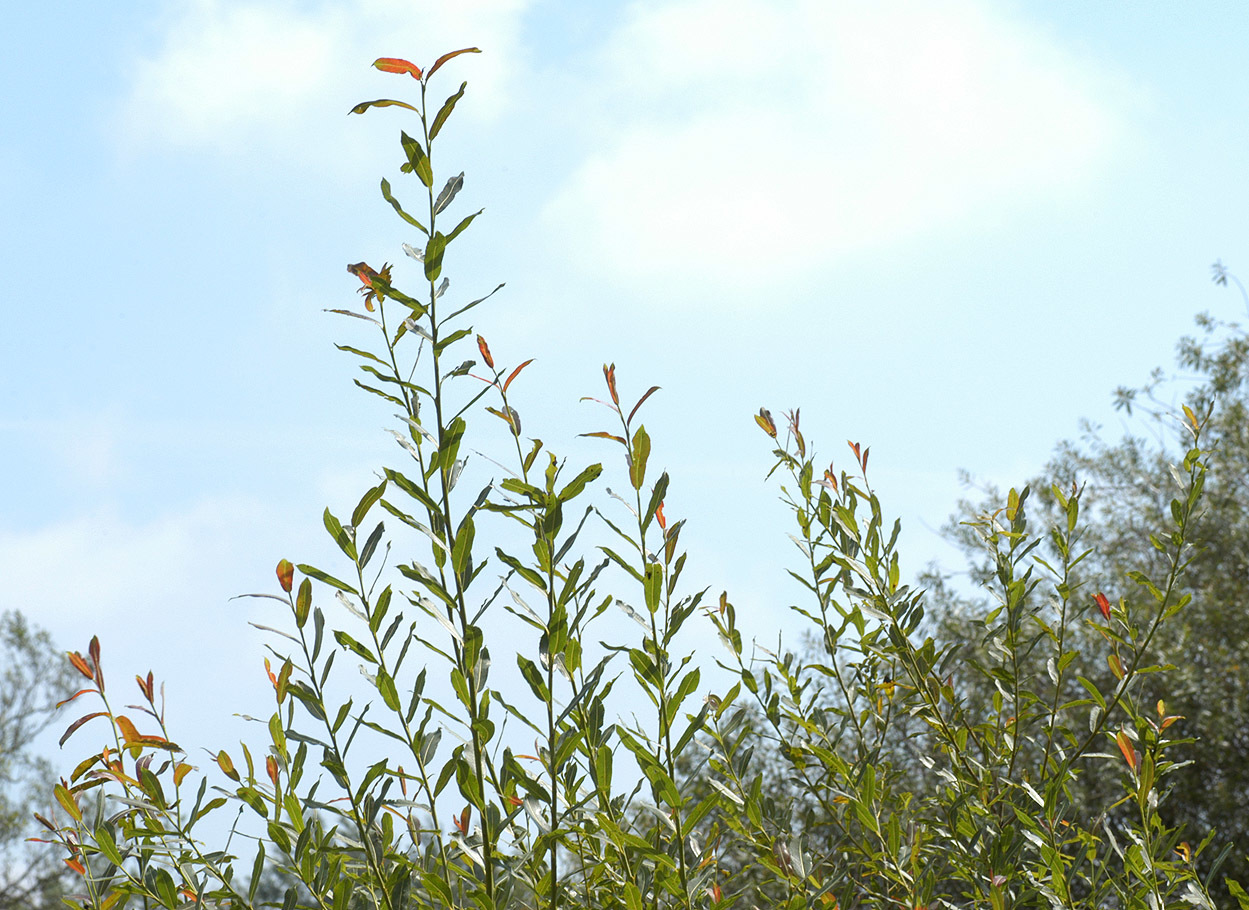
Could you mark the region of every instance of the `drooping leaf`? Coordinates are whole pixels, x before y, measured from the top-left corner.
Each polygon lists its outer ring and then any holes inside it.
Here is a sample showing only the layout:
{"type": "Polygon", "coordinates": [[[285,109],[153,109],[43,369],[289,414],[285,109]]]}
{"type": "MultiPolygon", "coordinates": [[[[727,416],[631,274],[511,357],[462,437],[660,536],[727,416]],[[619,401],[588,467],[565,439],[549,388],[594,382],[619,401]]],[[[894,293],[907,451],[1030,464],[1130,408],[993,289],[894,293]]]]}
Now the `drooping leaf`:
{"type": "Polygon", "coordinates": [[[63,746],[70,736],[79,728],[87,722],[97,717],[107,716],[108,711],[101,711],[88,714],[73,722],[66,730],[59,741],[59,745],[63,746]]]}
{"type": "MultiPolygon", "coordinates": [[[[425,234],[429,233],[423,224],[406,212],[391,192],[391,186],[388,180],[384,178],[381,181],[381,189],[383,197],[394,209],[399,216],[425,234]]],[[[403,248],[409,255],[413,255],[412,248],[404,243],[403,248]]]]}
{"type": "Polygon", "coordinates": [[[417,108],[407,103],[401,101],[390,99],[378,99],[378,100],[363,102],[353,107],[348,114],[362,114],[371,107],[399,106],[416,112],[417,108]]]}

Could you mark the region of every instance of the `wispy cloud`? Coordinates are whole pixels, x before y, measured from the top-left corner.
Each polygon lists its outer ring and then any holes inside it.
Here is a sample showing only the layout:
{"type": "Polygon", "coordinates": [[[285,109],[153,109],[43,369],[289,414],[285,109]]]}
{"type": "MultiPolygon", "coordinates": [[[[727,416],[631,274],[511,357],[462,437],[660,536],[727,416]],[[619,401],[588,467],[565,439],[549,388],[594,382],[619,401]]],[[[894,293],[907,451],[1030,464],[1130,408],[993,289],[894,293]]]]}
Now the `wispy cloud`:
{"type": "MultiPolygon", "coordinates": [[[[130,93],[122,105],[118,131],[130,145],[166,144],[231,151],[255,151],[257,144],[292,144],[295,137],[308,138],[297,127],[325,122],[328,113],[345,114],[344,97],[357,101],[355,91],[378,90],[366,65],[378,56],[410,57],[418,63],[459,46],[478,45],[491,50],[471,72],[483,101],[474,106],[475,116],[488,116],[504,103],[508,62],[517,49],[519,21],[527,0],[475,0],[417,8],[401,0],[361,0],[312,8],[286,0],[195,0],[177,6],[164,26],[163,38],[151,54],[133,62],[130,93]]],[[[395,85],[395,93],[414,87],[395,85]]]]}
{"type": "Polygon", "coordinates": [[[586,88],[603,113],[589,121],[591,151],[544,214],[584,266],[642,284],[698,276],[699,282],[756,284],[780,273],[806,272],[934,229],[974,222],[1049,198],[1086,191],[1125,141],[1129,100],[1117,78],[986,1],[948,0],[922,4],[679,0],[640,4],[601,54],[598,83],[586,88]]]}

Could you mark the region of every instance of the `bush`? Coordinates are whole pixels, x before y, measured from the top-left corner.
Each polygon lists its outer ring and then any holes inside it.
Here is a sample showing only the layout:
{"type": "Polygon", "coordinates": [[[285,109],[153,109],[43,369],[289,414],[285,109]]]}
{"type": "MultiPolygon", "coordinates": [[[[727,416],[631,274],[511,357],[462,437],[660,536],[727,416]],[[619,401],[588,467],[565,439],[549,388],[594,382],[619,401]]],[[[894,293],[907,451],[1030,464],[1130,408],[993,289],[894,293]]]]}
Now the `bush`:
{"type": "Polygon", "coordinates": [[[361,362],[360,387],[399,411],[403,458],[342,517],[326,509],[323,524],[345,558],[339,570],[279,562],[277,599],[290,614],[267,665],[276,700],[264,747],[216,753],[216,769],[196,770],[170,736],[152,675],[137,677],[142,703],[134,717],[118,713],[105,688],[98,638],[70,660],[98,704],[68,727],[66,739],[93,718],[107,718],[113,736],[55,788],[64,821],[41,820],[79,875],[84,906],[258,907],[277,878],[284,908],[756,906],[813,907],[1114,907],[1211,906],[1190,845],[1158,815],[1177,756],[1176,716],[1139,698],[1151,641],[1188,602],[1179,592],[1201,506],[1206,466],[1201,415],[1184,411],[1191,443],[1179,466],[1169,521],[1151,540],[1165,558],[1160,574],[1137,574],[1135,595],[1113,600],[1070,579],[1080,561],[1080,488],[1053,491],[1062,519],[1053,529],[1030,525],[1026,488],[974,524],[992,564],[996,604],[980,623],[990,660],[966,666],[924,634],[924,593],[901,582],[897,535],[868,479],[869,450],[853,443],[849,470],[822,469],[793,412],[779,425],[765,408],[755,419],[769,437],[796,523],[804,614],[824,651],[810,660],[748,647],[731,600],[683,585],[682,521],[664,515],[669,476],[653,472],[640,409],[654,391],[623,399],[614,365],[603,368],[609,428],[587,434],[615,447],[618,494],[596,497],[603,465],[570,468],[538,439],[524,438],[515,390],[528,361],[505,366],[464,318],[492,294],[457,306],[446,301],[448,249],[480,212],[442,226],[465,181],[435,181],[432,150],[466,85],[433,110],[426,97],[431,76],[466,49],[442,56],[427,70],[387,57],[376,68],[415,79],[419,99],[365,101],[352,112],[396,105],[414,114],[419,136],[402,133],[403,172],[416,176],[426,197],[418,220],[382,180],[382,196],[425,241],[403,251],[422,264],[419,295],[399,290],[390,266],[348,265],[362,284],[363,311],[336,310],[374,327],[374,347],[338,346],[361,362]],[[695,656],[680,651],[678,633],[696,614],[705,614],[727,644],[728,683],[708,695],[695,656]],[[1096,761],[1116,767],[1124,816],[1076,811],[1070,787],[1096,761]],[[466,439],[484,411],[503,429],[503,480],[480,479],[466,464],[466,439]],[[197,839],[203,819],[232,804],[256,825],[255,857],[197,839]],[[1072,677],[1069,631],[1082,624],[1100,636],[1114,684],[1072,677]],[[909,788],[894,757],[922,727],[933,786],[909,788]],[[637,623],[636,639],[591,646],[613,604],[637,623]],[[969,675],[993,681],[993,703],[978,711],[964,698],[969,675]],[[514,662],[523,684],[508,688],[492,677],[492,655],[514,662]],[[359,663],[369,690],[351,693],[336,657],[359,663]],[[646,716],[612,721],[622,691],[646,716]],[[767,786],[776,774],[800,785],[792,799],[767,786]],[[768,740],[779,748],[771,764],[755,759],[768,740]],[[1036,653],[1048,653],[1043,675],[1027,671],[1036,653]],[[1041,539],[1052,541],[1057,560],[1039,556],[1041,539]],[[456,351],[476,341],[472,360],[456,351]]]}

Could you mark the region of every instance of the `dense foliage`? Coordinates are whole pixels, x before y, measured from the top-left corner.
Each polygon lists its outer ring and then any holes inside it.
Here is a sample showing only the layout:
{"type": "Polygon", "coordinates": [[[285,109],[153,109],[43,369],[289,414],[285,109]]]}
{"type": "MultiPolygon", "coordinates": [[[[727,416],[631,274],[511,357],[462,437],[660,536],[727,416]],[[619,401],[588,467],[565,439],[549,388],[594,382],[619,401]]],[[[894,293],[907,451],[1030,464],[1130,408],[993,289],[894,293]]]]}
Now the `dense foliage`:
{"type": "Polygon", "coordinates": [[[25,841],[31,826],[31,813],[51,800],[50,766],[37,755],[34,739],[51,723],[55,702],[64,696],[71,681],[62,653],[55,648],[47,632],[33,627],[19,611],[0,612],[0,910],[30,910],[57,905],[68,875],[64,865],[47,851],[30,849],[25,841]]]}
{"type": "MultiPolygon", "coordinates": [[[[1087,489],[1084,540],[1090,552],[1077,574],[1084,581],[1121,579],[1122,593],[1130,593],[1132,569],[1160,572],[1165,555],[1150,545],[1150,532],[1168,519],[1176,485],[1171,466],[1184,431],[1175,425],[1173,398],[1179,398],[1195,413],[1209,414],[1202,431],[1210,465],[1203,496],[1209,516],[1194,532],[1195,556],[1181,584],[1191,603],[1156,635],[1148,662],[1171,668],[1142,689],[1148,699],[1166,697],[1170,711],[1185,718],[1177,729],[1196,743],[1181,752],[1185,764],[1174,771],[1161,815],[1195,839],[1214,829],[1216,846],[1198,864],[1205,875],[1222,871],[1242,881],[1249,877],[1249,660],[1249,640],[1244,633],[1249,617],[1249,370],[1249,337],[1239,328],[1202,316],[1198,320],[1202,338],[1184,338],[1179,345],[1176,377],[1157,371],[1143,389],[1119,389],[1116,404],[1137,422],[1138,432],[1110,444],[1089,426],[1083,441],[1062,444],[1044,474],[1066,484],[1076,480],[1087,489]]],[[[980,603],[934,583],[943,641],[975,640],[971,631],[980,603]]],[[[1115,792],[1117,780],[1093,767],[1074,791],[1087,808],[1102,804],[1115,792]]],[[[1109,673],[1095,637],[1085,634],[1074,665],[1083,674],[1107,682],[1109,673]]],[[[992,569],[978,557],[974,539],[953,525],[950,533],[963,544],[978,579],[992,569]]],[[[1062,508],[1054,497],[1041,495],[1039,513],[1051,521],[1062,508]]],[[[992,692],[982,689],[978,697],[983,702],[992,692]]]]}
{"type": "Polygon", "coordinates": [[[655,388],[626,398],[613,365],[602,370],[609,426],[592,432],[617,458],[574,468],[521,430],[525,361],[509,365],[465,319],[491,294],[453,304],[446,275],[452,245],[480,213],[442,225],[465,185],[463,173],[436,182],[432,147],[467,88],[428,108],[429,78],[466,49],[442,56],[428,70],[394,57],[376,61],[379,70],[413,78],[419,99],[365,101],[354,112],[397,106],[420,128],[401,133],[402,172],[414,176],[424,203],[418,218],[381,182],[382,195],[421,241],[402,249],[416,263],[418,293],[401,290],[391,265],[352,264],[364,310],[339,310],[375,336],[371,346],[339,345],[361,365],[360,387],[399,412],[400,461],[346,511],[324,511],[324,527],[343,555],[335,570],[280,561],[273,595],[288,618],[273,634],[268,739],[197,770],[172,738],[153,676],[138,676],[138,713],[122,714],[105,682],[98,639],[70,662],[86,681],[67,738],[107,727],[107,735],[56,788],[59,817],[41,819],[77,874],[85,907],[257,907],[276,874],[288,882],[283,908],[568,907],[1103,907],[1212,906],[1196,870],[1203,846],[1187,846],[1161,813],[1176,768],[1176,717],[1155,695],[1151,654],[1192,601],[1185,587],[1207,486],[1206,411],[1181,410],[1185,435],[1166,512],[1152,529],[1157,555],[1139,553],[1134,587],[1080,572],[1091,558],[1082,539],[1086,487],[1053,487],[1056,523],[1036,523],[1028,490],[1013,492],[972,524],[991,569],[992,608],[977,618],[985,658],[964,662],[957,648],[927,634],[925,593],[901,581],[897,534],[868,478],[869,450],[854,443],[846,470],[823,466],[791,412],[779,425],[766,408],[755,419],[771,441],[783,497],[796,520],[802,612],[822,650],[809,657],[754,648],[731,600],[683,582],[682,521],[664,513],[669,477],[651,469],[652,442],[638,415],[655,388]],[[681,648],[683,626],[709,620],[722,635],[730,680],[709,692],[702,662],[681,648]],[[202,819],[231,804],[259,849],[201,841],[202,819]],[[1115,786],[1101,806],[1076,799],[1080,777],[1100,764],[1115,786]],[[1111,678],[1081,675],[1077,662],[1093,640],[1111,678]],[[923,735],[924,786],[912,786],[910,735],[923,735]],[[633,622],[624,638],[606,618],[620,610],[633,622]],[[767,785],[779,776],[800,785],[792,797],[767,785]],[[992,683],[991,699],[976,700],[977,679],[992,683]],[[469,441],[490,454],[468,465],[469,441]]]}

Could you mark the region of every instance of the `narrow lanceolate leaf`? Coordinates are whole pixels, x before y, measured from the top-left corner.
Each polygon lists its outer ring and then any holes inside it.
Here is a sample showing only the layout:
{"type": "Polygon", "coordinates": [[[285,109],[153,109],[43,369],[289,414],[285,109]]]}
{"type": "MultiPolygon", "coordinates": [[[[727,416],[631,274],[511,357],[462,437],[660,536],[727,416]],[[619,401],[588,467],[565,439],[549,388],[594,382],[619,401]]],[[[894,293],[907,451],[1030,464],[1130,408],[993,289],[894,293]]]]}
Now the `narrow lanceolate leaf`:
{"type": "Polygon", "coordinates": [[[494,361],[488,345],[484,338],[480,335],[477,335],[476,338],[479,350],[487,367],[494,369],[494,361]]]}
{"type": "Polygon", "coordinates": [[[1126,732],[1121,730],[1116,737],[1116,742],[1120,750],[1132,771],[1136,772],[1138,760],[1136,752],[1133,747],[1130,738],[1126,732]]]}
{"type": "Polygon", "coordinates": [[[408,61],[398,58],[380,58],[374,61],[373,66],[384,72],[410,75],[415,79],[420,80],[422,75],[420,68],[408,61]]]}
{"type": "Polygon", "coordinates": [[[63,784],[57,784],[54,790],[54,794],[57,801],[74,820],[81,822],[82,818],[82,814],[69,790],[63,784]]]}
{"type": "Polygon", "coordinates": [[[448,242],[448,238],[440,232],[436,232],[427,243],[424,255],[424,270],[427,280],[434,281],[440,276],[444,251],[448,242]]]}
{"type": "Polygon", "coordinates": [[[435,138],[449,117],[458,101],[462,98],[466,89],[467,83],[463,82],[456,93],[447,99],[442,106],[435,117],[430,130],[430,140],[435,138]]]}
{"type": "Polygon", "coordinates": [[[630,466],[630,477],[632,485],[635,490],[640,490],[644,482],[646,468],[650,450],[650,439],[644,428],[640,425],[632,440],[630,466]]]}
{"type": "Polygon", "coordinates": [[[378,99],[378,100],[363,102],[353,107],[348,114],[362,114],[371,107],[399,106],[414,111],[418,110],[411,105],[401,101],[389,99],[378,99]]]}
{"type": "Polygon", "coordinates": [[[520,373],[523,369],[533,362],[533,359],[528,359],[515,368],[506,379],[503,384],[503,391],[506,392],[512,382],[520,373]]]}
{"type": "Polygon", "coordinates": [[[86,715],[73,722],[67,729],[60,739],[58,744],[62,746],[73,733],[87,722],[97,717],[106,716],[108,712],[104,711],[100,711],[86,715]]]}
{"type": "Polygon", "coordinates": [[[437,197],[435,203],[434,211],[435,215],[442,212],[449,206],[463,186],[464,182],[464,172],[461,173],[449,179],[437,197]]]}
{"type": "Polygon", "coordinates": [[[754,416],[757,423],[771,438],[776,438],[777,432],[775,423],[769,412],[766,408],[761,408],[758,415],[754,416]]]}
{"type": "Polygon", "coordinates": [[[94,672],[88,665],[85,659],[77,652],[68,652],[68,658],[73,666],[85,677],[89,679],[94,679],[94,672]]]}
{"type": "Polygon", "coordinates": [[[440,56],[430,68],[426,77],[427,79],[431,76],[447,62],[456,57],[464,54],[473,53],[481,53],[480,49],[476,47],[470,47],[454,51],[440,56]]]}
{"type": "Polygon", "coordinates": [[[614,405],[619,409],[619,398],[616,386],[615,369],[614,363],[603,366],[603,372],[610,396],[614,405]]]}
{"type": "Polygon", "coordinates": [[[657,386],[652,386],[638,401],[630,412],[626,421],[626,423],[630,423],[634,416],[643,404],[652,394],[661,388],[657,386]]]}

